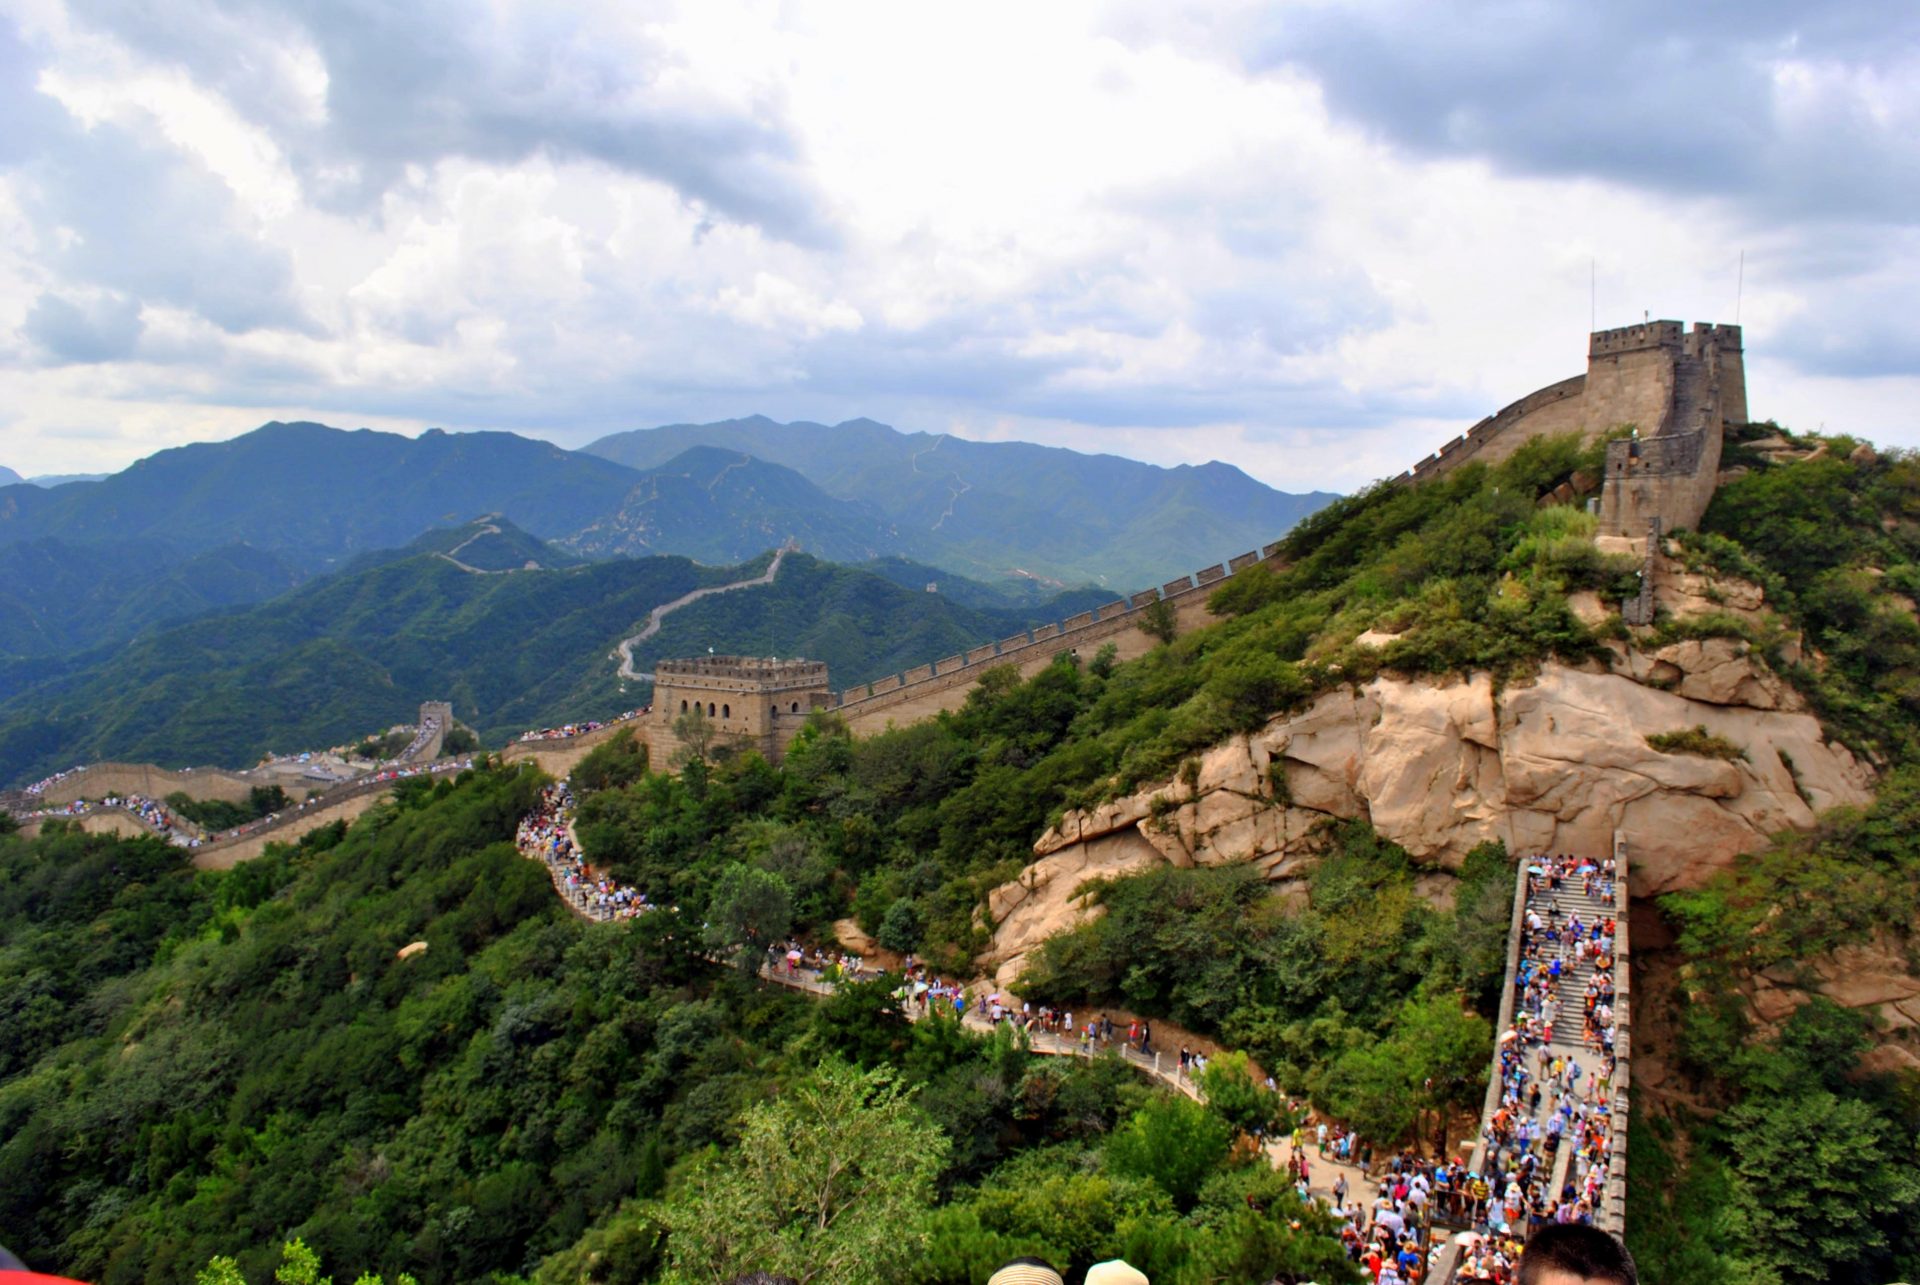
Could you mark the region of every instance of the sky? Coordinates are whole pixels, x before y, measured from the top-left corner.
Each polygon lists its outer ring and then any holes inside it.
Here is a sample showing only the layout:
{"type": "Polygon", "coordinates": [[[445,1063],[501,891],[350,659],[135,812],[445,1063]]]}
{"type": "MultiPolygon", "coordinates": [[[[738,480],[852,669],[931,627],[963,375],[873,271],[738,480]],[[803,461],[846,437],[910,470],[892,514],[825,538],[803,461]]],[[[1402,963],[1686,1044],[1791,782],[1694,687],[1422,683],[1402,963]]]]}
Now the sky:
{"type": "Polygon", "coordinates": [[[1132,2],[523,3],[518,0],[0,0],[0,462],[27,474],[115,470],[155,450],[294,418],[401,431],[507,429],[578,447],[611,431],[756,414],[831,422],[865,415],[910,430],[1036,441],[1169,464],[1222,459],[1283,490],[1350,489],[1398,471],[1507,401],[1585,368],[1585,332],[1654,317],[1743,323],[1752,412],[1791,425],[1920,446],[1920,5],[1768,0],[1301,0],[1269,4],[1132,2]]]}

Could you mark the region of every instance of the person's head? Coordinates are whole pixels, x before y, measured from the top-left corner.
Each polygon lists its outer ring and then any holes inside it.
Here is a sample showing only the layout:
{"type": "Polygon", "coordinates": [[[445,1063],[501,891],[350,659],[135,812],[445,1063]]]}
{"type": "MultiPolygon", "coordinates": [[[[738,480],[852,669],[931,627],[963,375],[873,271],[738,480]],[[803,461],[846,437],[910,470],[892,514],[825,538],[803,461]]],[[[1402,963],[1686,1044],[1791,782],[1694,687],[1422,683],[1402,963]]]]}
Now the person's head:
{"type": "Polygon", "coordinates": [[[1616,1236],[1592,1226],[1571,1223],[1546,1225],[1528,1240],[1517,1264],[1516,1285],[1638,1285],[1637,1271],[1630,1253],[1616,1236]]]}
{"type": "Polygon", "coordinates": [[[988,1285],[1064,1285],[1063,1278],[1045,1259],[1031,1256],[1021,1256],[1013,1259],[999,1269],[989,1278],[988,1285]]]}
{"type": "Polygon", "coordinates": [[[1085,1285],[1150,1285],[1149,1277],[1123,1260],[1115,1259],[1095,1264],[1086,1272],[1085,1285]]]}

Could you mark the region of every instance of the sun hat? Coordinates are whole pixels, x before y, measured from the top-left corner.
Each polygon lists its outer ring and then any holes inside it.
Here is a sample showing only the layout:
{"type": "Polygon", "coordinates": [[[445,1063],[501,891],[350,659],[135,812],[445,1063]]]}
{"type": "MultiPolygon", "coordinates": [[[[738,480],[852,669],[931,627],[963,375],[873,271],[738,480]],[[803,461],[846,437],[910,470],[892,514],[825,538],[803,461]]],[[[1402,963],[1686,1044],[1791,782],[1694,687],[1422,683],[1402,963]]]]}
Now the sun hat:
{"type": "Polygon", "coordinates": [[[1064,1285],[1064,1281],[1058,1272],[1041,1261],[1033,1259],[1023,1259],[1011,1262],[1002,1267],[989,1278],[988,1285],[1064,1285]]]}
{"type": "Polygon", "coordinates": [[[1096,1264],[1089,1269],[1085,1277],[1085,1285],[1151,1285],[1146,1275],[1122,1260],[1115,1259],[1096,1264]]]}

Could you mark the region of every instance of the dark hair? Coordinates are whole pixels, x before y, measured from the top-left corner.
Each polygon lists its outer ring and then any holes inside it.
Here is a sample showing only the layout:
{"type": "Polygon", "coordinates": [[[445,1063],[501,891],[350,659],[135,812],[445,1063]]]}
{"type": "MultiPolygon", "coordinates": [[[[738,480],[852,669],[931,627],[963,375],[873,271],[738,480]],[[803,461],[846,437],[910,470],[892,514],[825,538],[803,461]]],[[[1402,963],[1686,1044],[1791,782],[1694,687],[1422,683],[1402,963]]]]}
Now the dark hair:
{"type": "Polygon", "coordinates": [[[1637,1270],[1630,1253],[1617,1237],[1596,1227],[1580,1224],[1548,1224],[1528,1239],[1519,1261],[1516,1274],[1516,1285],[1537,1285],[1544,1271],[1555,1270],[1588,1279],[1611,1281],[1619,1285],[1638,1285],[1637,1270]]]}

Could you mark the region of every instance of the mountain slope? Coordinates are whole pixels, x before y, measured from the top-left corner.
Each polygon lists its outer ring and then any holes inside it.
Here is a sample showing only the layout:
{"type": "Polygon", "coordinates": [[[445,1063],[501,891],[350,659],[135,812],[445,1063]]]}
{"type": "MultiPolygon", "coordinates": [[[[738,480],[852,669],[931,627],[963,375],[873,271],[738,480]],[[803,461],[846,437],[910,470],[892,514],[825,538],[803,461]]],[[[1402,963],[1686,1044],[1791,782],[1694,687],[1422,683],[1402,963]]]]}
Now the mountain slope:
{"type": "Polygon", "coordinates": [[[23,485],[0,490],[0,543],[52,535],[75,543],[157,538],[190,552],[241,542],[282,552],[310,569],[324,567],[353,552],[401,545],[426,528],[497,511],[538,536],[558,536],[579,528],[585,516],[613,509],[636,482],[632,470],[509,433],[446,433],[433,429],[416,438],[366,430],[346,432],[311,423],[272,423],[235,439],[163,450],[104,480],[45,489],[23,485]]]}
{"type": "Polygon", "coordinates": [[[617,508],[568,537],[569,545],[593,556],[636,556],[672,552],[709,562],[736,562],[793,539],[809,552],[833,561],[861,561],[906,548],[901,533],[873,505],[833,498],[792,469],[717,447],[698,445],[645,472],[617,508]]]}
{"type": "Polygon", "coordinates": [[[1220,462],[1167,469],[1120,458],[1016,442],[974,442],[945,435],[905,433],[863,418],[832,426],[809,423],[780,424],[761,416],[706,425],[674,425],[611,435],[584,447],[585,452],[640,469],[654,468],[696,445],[720,447],[793,468],[833,497],[865,499],[897,524],[903,541],[924,538],[938,561],[970,575],[996,580],[1022,571],[1067,581],[1095,578],[1116,590],[1143,587],[1179,567],[1205,564],[1275,540],[1300,519],[1335,497],[1324,492],[1294,495],[1273,490],[1220,462]]]}
{"type": "MultiPolygon", "coordinates": [[[[245,766],[270,749],[327,746],[407,718],[423,699],[450,698],[460,719],[495,741],[530,726],[608,714],[643,701],[644,686],[619,682],[610,654],[654,607],[704,585],[730,583],[765,570],[766,557],[738,568],[705,568],[681,557],[613,560],[560,570],[491,574],[467,571],[433,551],[331,575],[269,603],[211,616],[125,645],[13,669],[14,695],[0,704],[0,782],[28,778],[81,761],[118,758],[182,765],[213,762],[245,766]]],[[[1051,605],[985,611],[803,555],[789,555],[773,586],[710,598],[672,616],[634,659],[641,670],[660,657],[715,651],[809,656],[828,662],[835,684],[851,686],[1071,612],[1051,605]]]]}
{"type": "MultiPolygon", "coordinates": [[[[163,542],[118,541],[96,545],[75,545],[59,539],[45,538],[0,545],[0,657],[50,656],[122,641],[158,626],[175,623],[210,611],[264,600],[290,589],[305,577],[273,552],[238,543],[186,556],[163,542]]],[[[0,696],[9,692],[4,679],[0,679],[0,696]]]]}

